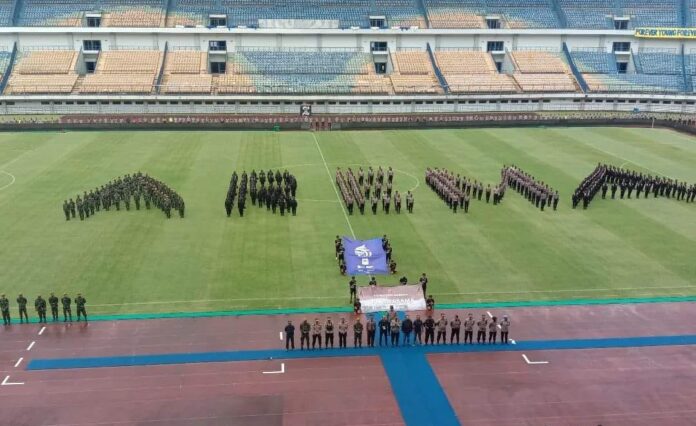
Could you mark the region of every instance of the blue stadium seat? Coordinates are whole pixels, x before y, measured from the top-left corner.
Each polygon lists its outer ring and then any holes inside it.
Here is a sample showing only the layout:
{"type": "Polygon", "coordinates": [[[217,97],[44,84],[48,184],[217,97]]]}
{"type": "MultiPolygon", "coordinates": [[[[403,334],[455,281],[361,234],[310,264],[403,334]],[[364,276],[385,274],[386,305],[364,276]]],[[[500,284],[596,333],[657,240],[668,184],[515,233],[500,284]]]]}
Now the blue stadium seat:
{"type": "Polygon", "coordinates": [[[637,72],[645,74],[681,75],[683,73],[682,62],[683,58],[682,55],[673,53],[652,52],[648,53],[642,53],[634,54],[634,60],[637,72]]]}
{"type": "Polygon", "coordinates": [[[615,55],[612,53],[592,51],[572,51],[571,56],[580,73],[586,73],[617,74],[618,72],[615,55]]]}

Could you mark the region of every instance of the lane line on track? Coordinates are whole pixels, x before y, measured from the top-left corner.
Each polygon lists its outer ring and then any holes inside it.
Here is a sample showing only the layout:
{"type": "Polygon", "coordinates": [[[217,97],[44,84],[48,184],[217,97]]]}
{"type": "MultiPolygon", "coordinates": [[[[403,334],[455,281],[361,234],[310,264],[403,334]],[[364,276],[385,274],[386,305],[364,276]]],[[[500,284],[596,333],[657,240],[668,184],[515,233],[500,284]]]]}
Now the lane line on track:
{"type": "Polygon", "coordinates": [[[30,351],[34,346],[36,342],[34,341],[32,341],[27,348],[26,351],[30,351]]]}
{"type": "Polygon", "coordinates": [[[46,328],[45,326],[43,327],[42,327],[38,333],[39,336],[41,336],[44,332],[46,328]]]}
{"type": "Polygon", "coordinates": [[[24,383],[22,382],[9,382],[10,376],[6,376],[2,383],[0,383],[0,386],[5,386],[20,385],[24,385],[24,383]]]}
{"type": "Polygon", "coordinates": [[[279,337],[282,342],[283,340],[283,332],[281,332],[283,331],[279,332],[279,337]]]}
{"type": "Polygon", "coordinates": [[[526,355],[527,354],[522,354],[522,356],[526,363],[530,365],[538,365],[547,364],[550,362],[546,361],[530,361],[526,355]]]}
{"type": "Polygon", "coordinates": [[[284,374],[285,372],[285,364],[283,363],[281,363],[281,369],[277,371],[262,371],[263,374],[284,374]]]}
{"type": "Polygon", "coordinates": [[[14,368],[20,367],[19,366],[23,360],[23,357],[20,357],[16,363],[14,364],[14,368]]]}
{"type": "Polygon", "coordinates": [[[327,174],[332,187],[333,188],[339,203],[342,211],[351,233],[354,240],[356,235],[353,229],[352,225],[346,212],[345,207],[342,201],[339,193],[323,153],[317,139],[315,134],[313,132],[312,135],[313,139],[321,157],[327,174]]]}

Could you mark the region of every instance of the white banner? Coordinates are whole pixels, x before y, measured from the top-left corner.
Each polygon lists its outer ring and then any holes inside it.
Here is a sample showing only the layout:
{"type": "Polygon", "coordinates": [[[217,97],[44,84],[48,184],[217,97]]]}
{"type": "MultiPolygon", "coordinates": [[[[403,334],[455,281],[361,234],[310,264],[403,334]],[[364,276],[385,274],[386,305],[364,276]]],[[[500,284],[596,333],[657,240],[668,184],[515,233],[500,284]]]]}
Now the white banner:
{"type": "Polygon", "coordinates": [[[361,308],[364,313],[383,312],[388,310],[392,305],[396,311],[411,311],[426,310],[426,304],[420,285],[401,285],[392,287],[369,286],[365,287],[359,287],[358,292],[358,297],[361,303],[361,308]]]}

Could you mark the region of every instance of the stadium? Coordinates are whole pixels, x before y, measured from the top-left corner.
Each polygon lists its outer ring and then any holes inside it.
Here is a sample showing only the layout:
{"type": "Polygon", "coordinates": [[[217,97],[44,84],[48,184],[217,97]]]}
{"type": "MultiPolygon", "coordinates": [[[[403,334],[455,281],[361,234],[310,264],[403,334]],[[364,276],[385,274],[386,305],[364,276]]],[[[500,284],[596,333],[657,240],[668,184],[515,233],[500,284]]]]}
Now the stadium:
{"type": "Polygon", "coordinates": [[[696,409],[696,262],[696,0],[0,0],[0,312],[0,425],[656,425],[693,425],[696,409]]]}

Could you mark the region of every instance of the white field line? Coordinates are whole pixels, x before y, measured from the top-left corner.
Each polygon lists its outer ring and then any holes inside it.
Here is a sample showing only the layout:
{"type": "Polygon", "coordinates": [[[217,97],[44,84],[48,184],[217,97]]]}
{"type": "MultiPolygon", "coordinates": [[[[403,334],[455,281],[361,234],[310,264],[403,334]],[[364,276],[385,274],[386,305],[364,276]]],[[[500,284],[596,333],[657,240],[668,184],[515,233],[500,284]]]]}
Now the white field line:
{"type": "Polygon", "coordinates": [[[281,374],[285,373],[285,368],[284,363],[281,363],[281,369],[277,371],[264,371],[261,373],[266,374],[281,374]]]}
{"type": "Polygon", "coordinates": [[[283,340],[283,332],[281,332],[283,331],[279,332],[279,336],[281,341],[283,340]]]}
{"type": "Polygon", "coordinates": [[[331,185],[335,193],[341,207],[342,211],[351,233],[354,240],[356,237],[355,233],[349,219],[348,215],[344,206],[337,188],[334,181],[334,178],[331,173],[315,134],[313,132],[312,135],[313,139],[322,159],[325,169],[331,185]]]}
{"type": "Polygon", "coordinates": [[[3,190],[14,184],[16,180],[15,176],[3,170],[0,170],[0,173],[4,174],[10,177],[11,179],[10,183],[7,184],[1,187],[0,186],[0,190],[3,190]]]}
{"type": "Polygon", "coordinates": [[[546,361],[530,361],[526,355],[527,354],[522,354],[523,359],[525,360],[527,364],[532,365],[536,365],[547,364],[550,362],[546,361]]]}
{"type": "Polygon", "coordinates": [[[10,377],[9,375],[5,377],[5,378],[0,385],[1,386],[21,385],[25,385],[24,384],[23,382],[9,382],[10,377]]]}

